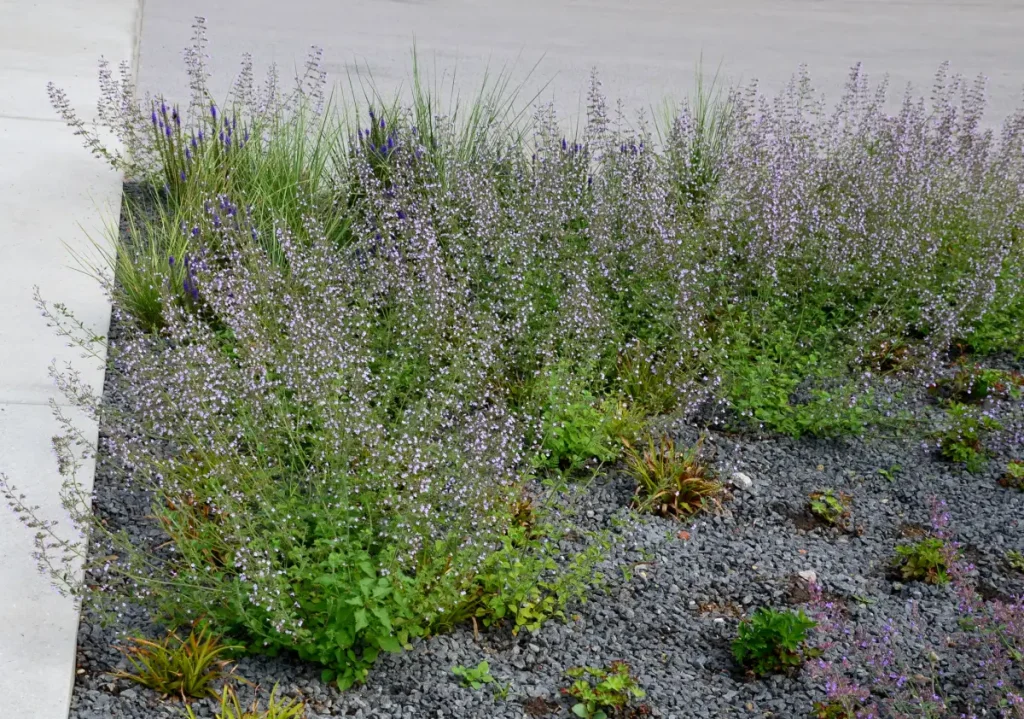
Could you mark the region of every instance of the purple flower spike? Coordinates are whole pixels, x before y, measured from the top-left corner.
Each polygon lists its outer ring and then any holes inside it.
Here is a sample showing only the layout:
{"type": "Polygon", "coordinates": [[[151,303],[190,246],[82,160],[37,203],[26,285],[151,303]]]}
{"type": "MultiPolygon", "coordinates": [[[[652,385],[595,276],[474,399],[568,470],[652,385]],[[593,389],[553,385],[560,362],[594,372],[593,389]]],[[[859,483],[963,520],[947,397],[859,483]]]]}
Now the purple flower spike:
{"type": "Polygon", "coordinates": [[[167,114],[167,107],[164,102],[161,102],[160,108],[160,112],[162,116],[166,118],[167,114]]]}
{"type": "Polygon", "coordinates": [[[217,109],[215,105],[211,104],[210,108],[211,116],[214,121],[216,121],[217,117],[217,109]]]}
{"type": "Polygon", "coordinates": [[[174,256],[169,256],[169,266],[173,267],[175,263],[175,259],[174,256]]]}
{"type": "Polygon", "coordinates": [[[385,119],[382,117],[379,124],[380,129],[385,129],[386,127],[385,119]]]}
{"type": "Polygon", "coordinates": [[[184,170],[181,170],[179,176],[181,181],[185,183],[187,176],[184,170]]]}
{"type": "Polygon", "coordinates": [[[199,130],[197,136],[200,143],[204,140],[204,134],[202,130],[199,130]]]}
{"type": "Polygon", "coordinates": [[[170,125],[164,125],[165,134],[169,139],[172,135],[172,131],[170,125]]]}
{"type": "MultiPolygon", "coordinates": [[[[191,161],[192,159],[192,154],[190,149],[186,147],[185,152],[185,156],[187,161],[191,161]]],[[[194,139],[193,141],[193,147],[194,145],[194,139]]]]}
{"type": "Polygon", "coordinates": [[[158,120],[156,110],[154,109],[151,114],[151,117],[152,123],[155,127],[158,123],[158,120]]]}
{"type": "Polygon", "coordinates": [[[200,233],[200,228],[196,225],[191,231],[192,238],[193,237],[198,237],[200,233]]]}

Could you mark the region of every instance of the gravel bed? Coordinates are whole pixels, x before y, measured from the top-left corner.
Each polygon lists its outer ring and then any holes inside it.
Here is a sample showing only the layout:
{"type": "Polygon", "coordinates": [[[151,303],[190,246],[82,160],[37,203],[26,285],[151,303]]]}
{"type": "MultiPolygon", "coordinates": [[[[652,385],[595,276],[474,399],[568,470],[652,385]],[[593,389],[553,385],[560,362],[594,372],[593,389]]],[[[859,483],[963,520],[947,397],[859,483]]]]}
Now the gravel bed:
{"type": "MultiPolygon", "coordinates": [[[[278,683],[285,694],[305,697],[309,717],[569,717],[570,702],[558,694],[568,667],[626,660],[638,677],[653,717],[807,717],[812,701],[821,698],[819,681],[806,674],[752,681],[735,670],[729,650],[739,619],[761,605],[784,607],[808,601],[797,573],[813,570],[827,595],[841,603],[853,621],[878,626],[886,619],[909,631],[913,613],[940,633],[956,629],[955,599],[952,589],[894,581],[887,570],[894,543],[928,522],[931,497],[946,500],[956,536],[977,568],[977,581],[990,597],[1024,594],[1024,576],[1012,572],[1002,559],[1006,549],[1024,550],[1024,493],[1001,488],[996,481],[1007,459],[1024,459],[1024,402],[1004,401],[990,407],[1007,428],[991,441],[996,455],[985,471],[974,475],[938,459],[920,439],[880,437],[833,440],[795,440],[709,433],[704,444],[724,478],[741,471],[752,480],[750,486],[735,486],[719,511],[684,524],[637,516],[626,509],[633,489],[628,478],[614,468],[565,499],[576,507],[583,528],[609,530],[616,540],[603,568],[606,583],[564,623],[550,622],[535,635],[497,630],[475,635],[470,627],[417,643],[413,651],[381,657],[364,686],[342,693],[319,681],[319,669],[285,658],[244,658],[236,672],[266,690],[278,683]],[[808,493],[826,487],[851,494],[853,505],[850,533],[816,526],[804,512],[808,493]],[[507,698],[498,698],[493,684],[477,692],[461,687],[450,671],[453,665],[473,666],[486,659],[496,680],[509,687],[507,698]],[[878,471],[901,467],[892,482],[878,471]]],[[[127,605],[117,626],[103,628],[86,607],[78,636],[78,666],[70,719],[184,717],[180,702],[160,700],[154,693],[104,673],[124,663],[114,647],[120,632],[148,627],[143,611],[127,605]]],[[[141,523],[148,499],[121,486],[107,459],[101,458],[95,481],[95,506],[108,522],[138,533],[153,531],[141,523]]],[[[920,417],[933,411],[925,393],[901,400],[920,417]]],[[[673,430],[681,441],[695,441],[697,430],[682,425],[673,430]]],[[[213,717],[212,705],[203,700],[192,705],[197,717],[213,717]]],[[[107,400],[117,402],[117,388],[106,387],[107,400]]],[[[1001,366],[1021,368],[1021,363],[1002,359],[1001,366]]],[[[242,685],[240,697],[251,698],[251,689],[242,685]]]]}

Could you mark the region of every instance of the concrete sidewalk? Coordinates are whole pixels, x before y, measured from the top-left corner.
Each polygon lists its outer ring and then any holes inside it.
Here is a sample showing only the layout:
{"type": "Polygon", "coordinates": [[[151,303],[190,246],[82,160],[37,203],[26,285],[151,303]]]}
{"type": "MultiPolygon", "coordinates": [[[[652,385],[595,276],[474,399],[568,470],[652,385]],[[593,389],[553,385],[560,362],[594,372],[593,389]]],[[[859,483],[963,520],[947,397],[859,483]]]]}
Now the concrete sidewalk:
{"type": "MultiPolygon", "coordinates": [[[[47,402],[59,397],[47,373],[50,361],[72,362],[95,388],[102,387],[103,369],[94,361],[86,361],[57,338],[33,305],[33,287],[38,285],[45,299],[66,303],[88,326],[105,335],[110,307],[96,281],[73,269],[72,252],[89,248],[88,233],[99,240],[107,223],[118,218],[121,190],[121,178],[89,153],[49,106],[45,86],[50,80],[66,90],[83,119],[93,119],[98,98],[97,61],[102,54],[114,63],[134,59],[140,0],[0,0],[0,309],[0,468],[45,518],[64,518],[58,497],[60,480],[49,440],[58,431],[47,402]]],[[[66,719],[74,672],[78,614],[71,602],[61,598],[38,572],[32,558],[32,532],[21,525],[7,506],[0,506],[0,703],[5,715],[25,719],[66,719]]]]}

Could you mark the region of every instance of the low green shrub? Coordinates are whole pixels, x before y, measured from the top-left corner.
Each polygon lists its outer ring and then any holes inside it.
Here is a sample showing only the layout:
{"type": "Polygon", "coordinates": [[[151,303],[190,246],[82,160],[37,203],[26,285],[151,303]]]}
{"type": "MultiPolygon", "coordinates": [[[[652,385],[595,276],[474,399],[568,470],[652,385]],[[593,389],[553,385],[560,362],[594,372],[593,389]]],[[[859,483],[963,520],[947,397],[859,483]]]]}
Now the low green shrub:
{"type": "Polygon", "coordinates": [[[607,668],[591,667],[574,667],[566,671],[567,676],[574,681],[570,687],[562,689],[563,694],[577,701],[572,708],[573,715],[586,719],[608,719],[608,717],[624,717],[633,699],[641,699],[646,695],[631,672],[629,665],[621,661],[614,661],[607,668]]]}
{"type": "Polygon", "coordinates": [[[740,621],[737,637],[732,644],[732,652],[737,664],[757,676],[790,671],[798,668],[808,658],[816,655],[818,650],[807,646],[808,632],[817,625],[801,611],[778,611],[762,606],[751,617],[740,621]]]}
{"type": "Polygon", "coordinates": [[[615,461],[620,456],[623,437],[631,438],[639,431],[642,419],[623,402],[608,399],[599,400],[577,383],[565,380],[565,372],[554,372],[550,377],[547,396],[542,408],[542,433],[540,466],[564,472],[570,472],[581,469],[589,464],[615,461]]]}
{"type": "Polygon", "coordinates": [[[1007,463],[1005,471],[999,480],[999,484],[1004,487],[1024,491],[1024,462],[1020,461],[1011,461],[1007,463]]]}
{"type": "Polygon", "coordinates": [[[952,376],[941,378],[930,386],[931,393],[952,404],[978,404],[991,397],[1019,399],[1024,381],[1019,374],[997,369],[978,367],[961,361],[952,376]]]}
{"type": "Polygon", "coordinates": [[[949,583],[950,552],[954,551],[939,537],[927,537],[915,543],[900,545],[895,548],[896,556],[894,560],[894,566],[905,580],[920,581],[932,584],[945,584],[949,583]]]}
{"type": "Polygon", "coordinates": [[[1003,429],[1002,425],[997,420],[966,405],[954,402],[949,405],[946,411],[946,427],[936,432],[931,436],[937,441],[940,455],[951,462],[962,462],[969,472],[980,472],[989,456],[989,452],[983,443],[988,433],[1003,429]]]}
{"type": "Polygon", "coordinates": [[[486,628],[508,622],[514,635],[524,629],[535,633],[551,618],[565,619],[565,609],[572,602],[586,602],[586,592],[604,579],[595,569],[607,552],[607,539],[602,535],[590,535],[587,548],[577,553],[568,562],[560,562],[557,547],[563,535],[553,527],[535,528],[513,527],[501,541],[501,547],[487,558],[465,592],[464,597],[452,614],[438,621],[435,629],[446,628],[465,620],[480,621],[486,628]]]}

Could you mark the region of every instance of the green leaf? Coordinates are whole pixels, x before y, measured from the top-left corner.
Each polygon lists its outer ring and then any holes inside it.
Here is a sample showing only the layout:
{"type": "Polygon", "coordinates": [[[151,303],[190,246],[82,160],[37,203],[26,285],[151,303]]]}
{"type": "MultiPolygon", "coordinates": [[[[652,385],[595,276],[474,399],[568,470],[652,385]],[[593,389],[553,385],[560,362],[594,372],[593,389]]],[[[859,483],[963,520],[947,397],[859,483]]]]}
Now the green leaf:
{"type": "Polygon", "coordinates": [[[354,613],[355,623],[355,631],[358,632],[364,629],[368,626],[368,620],[367,611],[364,609],[359,609],[354,613]]]}
{"type": "Polygon", "coordinates": [[[380,648],[391,653],[397,653],[401,652],[402,648],[397,638],[389,635],[377,637],[377,643],[380,648]]]}
{"type": "Polygon", "coordinates": [[[378,620],[386,631],[390,633],[392,630],[392,623],[388,611],[382,607],[373,607],[371,610],[374,615],[378,620]]]}

